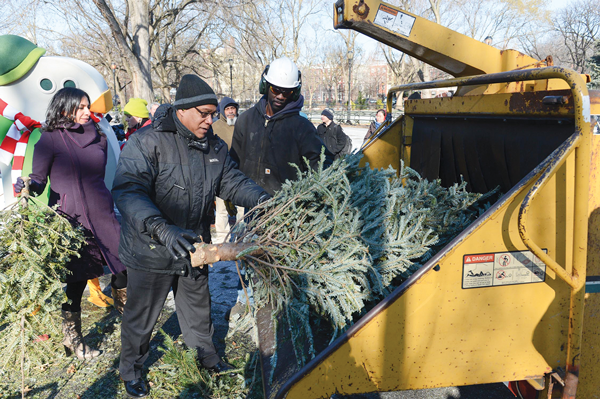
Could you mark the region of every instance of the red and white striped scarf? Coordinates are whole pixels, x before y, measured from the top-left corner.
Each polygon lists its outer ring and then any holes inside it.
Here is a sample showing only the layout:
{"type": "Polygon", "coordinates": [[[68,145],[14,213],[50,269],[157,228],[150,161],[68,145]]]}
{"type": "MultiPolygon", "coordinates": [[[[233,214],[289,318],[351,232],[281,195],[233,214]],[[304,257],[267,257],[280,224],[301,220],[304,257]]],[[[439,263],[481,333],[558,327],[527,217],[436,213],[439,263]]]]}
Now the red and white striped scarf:
{"type": "Polygon", "coordinates": [[[96,123],[98,123],[104,118],[104,114],[100,113],[94,113],[92,112],[90,116],[92,120],[96,123]]]}
{"type": "Polygon", "coordinates": [[[32,130],[42,127],[40,122],[36,121],[31,118],[24,115],[0,99],[0,115],[13,122],[10,127],[4,139],[0,145],[0,162],[8,166],[12,162],[11,182],[14,184],[19,176],[21,176],[27,144],[32,130]]]}

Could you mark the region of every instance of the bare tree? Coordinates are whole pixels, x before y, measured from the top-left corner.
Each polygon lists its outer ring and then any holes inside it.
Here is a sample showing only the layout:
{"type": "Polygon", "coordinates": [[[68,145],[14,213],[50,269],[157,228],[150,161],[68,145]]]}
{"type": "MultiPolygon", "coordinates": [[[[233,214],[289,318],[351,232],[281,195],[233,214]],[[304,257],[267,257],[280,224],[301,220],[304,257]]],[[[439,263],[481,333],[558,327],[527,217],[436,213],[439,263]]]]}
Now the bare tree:
{"type": "Polygon", "coordinates": [[[152,83],[150,69],[149,19],[149,0],[126,0],[121,9],[123,17],[119,19],[117,13],[111,4],[105,0],[92,0],[104,20],[108,25],[116,45],[120,51],[124,65],[132,78],[133,93],[135,97],[146,98],[153,98],[152,83]]]}
{"type": "Polygon", "coordinates": [[[169,98],[169,90],[177,84],[183,74],[191,72],[207,78],[212,74],[210,66],[215,63],[211,56],[215,53],[213,46],[220,47],[221,43],[216,33],[223,29],[214,18],[218,9],[204,3],[193,2],[188,0],[174,5],[172,1],[164,0],[157,0],[151,4],[149,25],[152,66],[155,87],[161,90],[163,98],[169,98]],[[213,32],[213,36],[209,36],[209,31],[213,32]]]}
{"type": "Polygon", "coordinates": [[[170,88],[176,85],[182,74],[193,72],[205,77],[213,76],[211,65],[215,63],[214,50],[222,46],[216,33],[223,29],[219,20],[214,18],[217,9],[201,0],[69,0],[68,2],[44,2],[45,12],[53,12],[51,20],[54,26],[45,29],[47,44],[60,43],[60,54],[72,56],[88,62],[110,78],[112,71],[109,65],[116,64],[116,91],[125,99],[124,93],[150,100],[155,98],[153,88],[161,90],[159,97],[168,98],[170,88]],[[214,36],[207,39],[209,30],[214,36]]]}
{"type": "Polygon", "coordinates": [[[570,67],[580,72],[587,72],[587,61],[593,53],[595,43],[600,37],[600,11],[597,0],[581,0],[560,10],[553,20],[554,29],[558,34],[567,54],[567,59],[560,60],[567,63],[570,67]]]}

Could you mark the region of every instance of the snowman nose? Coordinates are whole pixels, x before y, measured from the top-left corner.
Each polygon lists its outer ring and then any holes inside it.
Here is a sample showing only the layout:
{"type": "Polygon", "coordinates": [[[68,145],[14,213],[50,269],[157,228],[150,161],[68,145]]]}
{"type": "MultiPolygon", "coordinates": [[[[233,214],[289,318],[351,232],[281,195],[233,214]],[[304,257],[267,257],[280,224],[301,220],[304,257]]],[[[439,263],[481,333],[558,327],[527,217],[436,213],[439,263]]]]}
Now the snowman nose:
{"type": "Polygon", "coordinates": [[[92,103],[89,108],[91,112],[96,113],[100,113],[105,114],[109,112],[113,107],[112,97],[110,89],[109,89],[104,92],[96,99],[92,103]]]}

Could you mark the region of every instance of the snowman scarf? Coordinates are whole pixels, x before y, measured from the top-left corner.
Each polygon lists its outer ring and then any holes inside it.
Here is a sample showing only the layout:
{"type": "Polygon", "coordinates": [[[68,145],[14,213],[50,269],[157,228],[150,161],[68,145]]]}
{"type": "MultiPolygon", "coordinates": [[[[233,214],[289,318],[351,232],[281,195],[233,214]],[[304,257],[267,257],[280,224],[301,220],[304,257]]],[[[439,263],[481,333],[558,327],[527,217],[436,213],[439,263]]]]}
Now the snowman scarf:
{"type": "Polygon", "coordinates": [[[26,116],[0,99],[0,116],[11,122],[7,129],[0,129],[0,162],[8,166],[12,162],[11,182],[14,184],[19,176],[21,176],[27,144],[32,130],[42,127],[40,123],[26,116]]]}

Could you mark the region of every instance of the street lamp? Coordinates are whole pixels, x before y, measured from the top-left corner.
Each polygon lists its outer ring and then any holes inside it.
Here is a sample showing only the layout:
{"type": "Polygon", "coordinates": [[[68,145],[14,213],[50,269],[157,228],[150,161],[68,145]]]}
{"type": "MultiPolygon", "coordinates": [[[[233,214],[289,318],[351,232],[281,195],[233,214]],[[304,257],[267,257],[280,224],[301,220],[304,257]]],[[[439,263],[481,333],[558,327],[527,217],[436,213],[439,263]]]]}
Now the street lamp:
{"type": "Polygon", "coordinates": [[[169,92],[171,98],[171,102],[172,104],[175,98],[176,94],[177,91],[176,88],[172,87],[169,92]]]}
{"type": "Polygon", "coordinates": [[[230,68],[230,97],[233,98],[233,89],[232,78],[233,60],[234,59],[230,58],[228,60],[230,68]]]}
{"type": "Polygon", "coordinates": [[[351,119],[350,115],[351,111],[351,80],[353,52],[352,50],[348,50],[347,54],[348,62],[348,69],[349,73],[348,78],[348,90],[347,117],[347,123],[351,125],[351,119]]]}
{"type": "Polygon", "coordinates": [[[113,104],[116,106],[117,91],[116,86],[116,71],[117,65],[114,63],[112,63],[110,67],[112,69],[113,75],[113,88],[114,92],[113,97],[113,104]]]}

